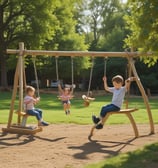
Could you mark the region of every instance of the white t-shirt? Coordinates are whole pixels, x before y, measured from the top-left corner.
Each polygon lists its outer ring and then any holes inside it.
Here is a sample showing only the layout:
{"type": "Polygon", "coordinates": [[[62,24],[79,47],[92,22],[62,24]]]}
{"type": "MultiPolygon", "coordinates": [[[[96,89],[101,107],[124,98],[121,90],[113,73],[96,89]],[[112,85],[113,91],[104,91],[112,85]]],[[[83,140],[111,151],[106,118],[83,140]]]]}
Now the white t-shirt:
{"type": "Polygon", "coordinates": [[[109,91],[113,93],[112,102],[111,103],[115,105],[120,108],[121,108],[124,98],[126,92],[126,88],[124,87],[119,88],[121,89],[117,89],[114,87],[109,87],[109,91]]]}
{"type": "Polygon", "coordinates": [[[30,110],[34,109],[34,107],[35,99],[32,97],[27,95],[27,96],[24,97],[24,109],[26,110],[30,110]]]}

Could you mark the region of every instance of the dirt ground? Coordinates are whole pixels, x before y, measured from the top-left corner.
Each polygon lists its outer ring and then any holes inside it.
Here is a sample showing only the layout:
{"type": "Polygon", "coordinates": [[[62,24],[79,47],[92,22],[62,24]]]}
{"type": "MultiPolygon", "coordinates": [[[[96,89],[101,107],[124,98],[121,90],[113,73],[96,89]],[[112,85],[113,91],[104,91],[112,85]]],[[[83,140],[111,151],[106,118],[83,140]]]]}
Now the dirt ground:
{"type": "MultiPolygon", "coordinates": [[[[106,125],[103,130],[96,131],[94,135],[91,140],[88,139],[88,135],[92,125],[59,124],[53,124],[49,126],[44,128],[42,132],[36,134],[34,137],[30,136],[22,136],[18,138],[15,134],[10,134],[3,136],[0,130],[0,168],[39,168],[83,168],[86,164],[93,163],[100,161],[109,157],[117,155],[128,151],[132,151],[154,142],[158,142],[158,125],[155,125],[155,134],[149,135],[150,130],[149,125],[138,125],[140,137],[135,140],[133,131],[131,125],[106,125]]],[[[0,125],[0,129],[6,126],[4,125],[0,125]]]]}

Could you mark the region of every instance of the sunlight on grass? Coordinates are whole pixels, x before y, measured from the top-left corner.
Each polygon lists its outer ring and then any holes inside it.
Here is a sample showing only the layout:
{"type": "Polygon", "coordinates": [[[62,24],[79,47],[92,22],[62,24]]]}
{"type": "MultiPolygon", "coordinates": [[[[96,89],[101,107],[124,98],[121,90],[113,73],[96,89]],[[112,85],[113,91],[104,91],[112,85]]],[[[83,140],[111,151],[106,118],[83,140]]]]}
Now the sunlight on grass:
{"type": "MultiPolygon", "coordinates": [[[[79,97],[75,97],[71,102],[71,115],[67,116],[65,115],[61,102],[57,99],[57,95],[47,94],[41,94],[41,100],[37,107],[42,109],[43,111],[43,115],[45,120],[51,123],[69,123],[86,124],[90,124],[92,123],[91,118],[92,114],[98,115],[102,106],[109,103],[111,100],[111,96],[106,95],[104,96],[98,96],[95,101],[91,103],[89,107],[84,107],[83,104],[83,100],[79,97]]],[[[134,112],[133,115],[136,121],[136,123],[148,123],[148,116],[142,99],[141,97],[139,98],[130,98],[129,103],[129,108],[131,108],[135,107],[139,108],[139,111],[134,112]]],[[[7,92],[2,92],[0,95],[0,100],[1,104],[0,109],[0,123],[7,123],[8,119],[9,112],[11,99],[11,93],[7,92]]],[[[107,124],[116,124],[129,123],[129,122],[128,118],[124,115],[113,115],[108,119],[107,124]]],[[[155,99],[151,99],[150,102],[151,107],[154,121],[156,123],[158,123],[157,107],[157,100],[155,99]]],[[[29,117],[28,119],[28,123],[35,123],[37,122],[35,118],[36,117],[29,117]]],[[[14,115],[14,122],[16,122],[16,118],[17,116],[15,113],[14,115]]],[[[15,112],[17,108],[17,102],[16,100],[15,107],[15,112]]]]}
{"type": "Polygon", "coordinates": [[[153,168],[151,167],[155,168],[158,167],[158,143],[157,143],[146,146],[142,149],[134,151],[135,152],[129,152],[125,154],[121,154],[115,157],[109,158],[111,159],[106,159],[106,160],[96,164],[88,165],[84,168],[153,168]]]}

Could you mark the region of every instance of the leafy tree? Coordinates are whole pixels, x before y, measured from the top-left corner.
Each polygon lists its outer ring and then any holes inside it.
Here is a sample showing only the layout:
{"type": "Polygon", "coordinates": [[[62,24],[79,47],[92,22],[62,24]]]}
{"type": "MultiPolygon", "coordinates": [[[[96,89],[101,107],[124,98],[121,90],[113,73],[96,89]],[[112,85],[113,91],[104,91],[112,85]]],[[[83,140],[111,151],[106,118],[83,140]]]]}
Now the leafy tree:
{"type": "Polygon", "coordinates": [[[85,15],[87,15],[82,19],[83,23],[83,28],[85,31],[87,27],[87,36],[91,37],[88,39],[92,39],[90,46],[89,50],[98,50],[98,48],[97,46],[100,39],[100,38],[104,37],[111,32],[113,28],[115,28],[117,20],[119,21],[119,23],[120,25],[122,21],[117,19],[117,15],[121,9],[121,5],[119,1],[120,0],[94,0],[90,1],[86,1],[85,15]],[[93,40],[92,38],[93,35],[93,40]]]}
{"type": "Polygon", "coordinates": [[[137,49],[144,52],[150,51],[154,51],[157,52],[151,57],[151,62],[147,59],[144,61],[150,65],[154,65],[152,64],[156,62],[156,58],[153,56],[156,54],[157,56],[158,48],[158,26],[157,11],[158,2],[155,0],[150,0],[146,1],[142,0],[129,0],[128,3],[128,8],[129,14],[125,16],[125,20],[127,21],[128,27],[127,25],[128,28],[131,32],[127,37],[125,40],[126,44],[130,47],[132,47],[135,49],[137,49]]]}
{"type": "MultiPolygon", "coordinates": [[[[58,29],[55,30],[55,34],[52,39],[47,41],[47,43],[45,43],[45,48],[52,50],[53,47],[55,50],[66,51],[83,51],[87,50],[88,46],[86,45],[85,44],[85,38],[84,34],[77,32],[76,27],[78,23],[76,17],[79,13],[78,8],[79,4],[80,6],[81,0],[58,0],[58,3],[55,10],[54,9],[54,13],[58,22],[58,29]]],[[[59,59],[58,57],[59,70],[60,78],[65,79],[70,79],[71,77],[71,59],[66,57],[60,57],[59,59]]],[[[89,66],[89,58],[87,57],[75,57],[74,59],[73,57],[74,63],[74,76],[77,76],[81,74],[83,69],[88,68],[89,66]]],[[[55,79],[56,77],[55,70],[56,72],[55,65],[55,59],[53,58],[46,58],[50,61],[43,67],[42,73],[48,72],[48,67],[50,67],[51,74],[50,72],[49,79],[55,79]]]]}
{"type": "Polygon", "coordinates": [[[19,41],[24,41],[26,45],[27,48],[38,48],[43,44],[47,41],[46,40],[53,36],[54,32],[54,26],[56,22],[56,18],[49,12],[54,10],[54,8],[53,4],[55,4],[50,0],[45,0],[31,1],[25,0],[21,1],[17,0],[11,1],[13,0],[1,0],[0,5],[0,56],[1,78],[1,86],[3,87],[7,87],[7,65],[6,67],[7,59],[8,57],[6,53],[6,49],[10,47],[15,47],[19,41]]]}
{"type": "MultiPolygon", "coordinates": [[[[25,0],[21,1],[17,0],[2,0],[0,3],[0,44],[1,42],[0,51],[0,56],[1,78],[1,84],[3,87],[7,87],[7,71],[6,67],[14,68],[16,60],[16,56],[7,56],[5,52],[7,48],[17,48],[18,41],[24,41],[26,49],[33,49],[66,50],[85,50],[88,48],[84,43],[84,36],[77,33],[75,27],[77,23],[74,17],[77,11],[77,6],[82,0],[47,0],[31,1],[25,0]],[[8,66],[5,64],[8,63],[8,66]]],[[[44,67],[52,66],[51,62],[48,62],[49,58],[39,57],[37,61],[37,65],[41,73],[47,72],[49,71],[44,71],[44,67]]],[[[80,58],[74,60],[79,63],[77,63],[77,68],[76,73],[79,73],[80,69],[87,67],[88,63],[88,58],[80,59],[80,58]]],[[[31,63],[29,56],[27,62],[31,63]]]]}
{"type": "MultiPolygon", "coordinates": [[[[118,0],[94,0],[90,1],[86,1],[85,6],[85,16],[80,20],[83,21],[82,25],[83,31],[86,35],[86,41],[89,45],[89,50],[106,51],[124,51],[123,47],[124,43],[123,41],[127,33],[125,29],[125,22],[123,19],[123,17],[126,11],[125,10],[125,5],[123,4],[118,0]]],[[[101,87],[102,85],[102,78],[104,70],[104,63],[103,58],[96,58],[95,61],[93,80],[95,82],[92,82],[94,88],[101,87]]],[[[108,63],[107,72],[108,76],[110,76],[114,75],[111,70],[112,68],[110,67],[115,67],[116,71],[117,73],[121,73],[121,75],[125,68],[125,67],[116,66],[119,65],[124,64],[124,60],[120,59],[117,59],[117,61],[112,60],[114,59],[109,59],[108,63]]]]}

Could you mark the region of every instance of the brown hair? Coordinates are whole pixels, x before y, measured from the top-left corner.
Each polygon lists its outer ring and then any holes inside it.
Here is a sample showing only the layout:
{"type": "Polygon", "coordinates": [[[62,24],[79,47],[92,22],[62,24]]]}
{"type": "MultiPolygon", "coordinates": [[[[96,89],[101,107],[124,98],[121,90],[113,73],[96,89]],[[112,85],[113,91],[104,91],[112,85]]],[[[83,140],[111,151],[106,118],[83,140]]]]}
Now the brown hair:
{"type": "Polygon", "coordinates": [[[121,83],[123,84],[124,82],[124,80],[122,76],[121,75],[117,75],[112,78],[112,82],[121,83]]]}
{"type": "Polygon", "coordinates": [[[30,92],[31,91],[35,91],[35,88],[31,86],[27,86],[26,89],[26,93],[30,92]]]}

